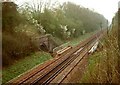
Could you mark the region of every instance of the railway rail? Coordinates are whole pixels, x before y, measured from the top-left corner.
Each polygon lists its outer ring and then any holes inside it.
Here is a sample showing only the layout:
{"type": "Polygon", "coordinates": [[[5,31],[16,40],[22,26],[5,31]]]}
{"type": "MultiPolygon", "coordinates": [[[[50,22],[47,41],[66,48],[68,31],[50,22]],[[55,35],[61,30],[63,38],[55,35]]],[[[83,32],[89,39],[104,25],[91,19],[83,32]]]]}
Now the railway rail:
{"type": "Polygon", "coordinates": [[[81,62],[84,57],[87,56],[89,51],[101,36],[101,31],[99,32],[82,42],[77,46],[75,47],[69,47],[60,51],[58,56],[51,60],[43,64],[38,66],[22,75],[16,78],[11,80],[8,82],[6,83],[13,85],[13,84],[16,85],[21,85],[25,84],[29,85],[34,84],[36,85],[37,83],[38,85],[53,83],[62,83],[62,82],[66,76],[70,73],[79,62],[81,62]],[[65,51],[67,50],[67,51],[65,54],[64,51],[65,51]],[[62,54],[63,52],[64,54],[64,55],[62,54]]]}

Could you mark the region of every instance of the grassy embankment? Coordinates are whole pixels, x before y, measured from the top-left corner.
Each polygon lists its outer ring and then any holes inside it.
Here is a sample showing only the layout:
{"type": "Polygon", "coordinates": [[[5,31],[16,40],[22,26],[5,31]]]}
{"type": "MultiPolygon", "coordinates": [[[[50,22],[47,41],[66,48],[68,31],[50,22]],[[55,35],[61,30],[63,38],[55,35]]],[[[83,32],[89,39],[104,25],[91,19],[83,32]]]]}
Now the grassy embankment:
{"type": "Polygon", "coordinates": [[[98,47],[98,52],[97,52],[90,56],[89,63],[89,64],[83,77],[80,82],[83,83],[119,83],[118,75],[120,75],[118,72],[118,66],[117,59],[118,61],[118,56],[120,56],[118,48],[117,36],[117,32],[116,31],[112,31],[114,32],[110,33],[109,37],[107,36],[102,40],[99,49],[98,47]]]}
{"type": "Polygon", "coordinates": [[[12,65],[6,68],[4,68],[2,72],[3,76],[3,81],[2,79],[3,83],[4,83],[14,78],[15,77],[16,77],[21,74],[28,70],[33,68],[35,66],[41,64],[46,61],[53,58],[51,56],[49,53],[41,52],[37,52],[35,53],[34,53],[30,56],[24,58],[18,61],[17,61],[12,65]]]}

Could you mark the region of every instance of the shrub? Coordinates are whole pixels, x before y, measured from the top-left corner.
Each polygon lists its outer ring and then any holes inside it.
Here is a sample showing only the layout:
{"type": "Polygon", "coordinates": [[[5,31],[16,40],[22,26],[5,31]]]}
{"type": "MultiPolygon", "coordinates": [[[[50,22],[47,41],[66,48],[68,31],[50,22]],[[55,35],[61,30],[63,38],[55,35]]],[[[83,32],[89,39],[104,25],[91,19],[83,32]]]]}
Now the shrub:
{"type": "Polygon", "coordinates": [[[31,39],[23,33],[14,33],[13,35],[9,33],[5,33],[4,31],[2,41],[3,42],[2,47],[3,45],[2,49],[3,53],[3,66],[5,66],[11,64],[13,64],[11,63],[15,61],[14,60],[21,58],[23,58],[25,56],[31,54],[29,53],[36,51],[34,50],[38,50],[37,49],[34,44],[35,43],[32,43],[31,39]]]}

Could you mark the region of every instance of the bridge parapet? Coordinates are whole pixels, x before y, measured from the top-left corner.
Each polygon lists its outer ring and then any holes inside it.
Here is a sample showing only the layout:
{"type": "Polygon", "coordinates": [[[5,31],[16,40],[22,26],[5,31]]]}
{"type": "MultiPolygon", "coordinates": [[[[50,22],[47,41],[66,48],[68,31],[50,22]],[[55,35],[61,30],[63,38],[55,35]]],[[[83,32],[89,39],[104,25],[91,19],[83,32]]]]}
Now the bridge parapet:
{"type": "Polygon", "coordinates": [[[41,50],[46,51],[51,53],[52,51],[53,53],[53,50],[57,45],[54,41],[52,37],[52,35],[48,34],[41,36],[37,38],[36,39],[37,43],[38,41],[38,48],[41,50]]]}

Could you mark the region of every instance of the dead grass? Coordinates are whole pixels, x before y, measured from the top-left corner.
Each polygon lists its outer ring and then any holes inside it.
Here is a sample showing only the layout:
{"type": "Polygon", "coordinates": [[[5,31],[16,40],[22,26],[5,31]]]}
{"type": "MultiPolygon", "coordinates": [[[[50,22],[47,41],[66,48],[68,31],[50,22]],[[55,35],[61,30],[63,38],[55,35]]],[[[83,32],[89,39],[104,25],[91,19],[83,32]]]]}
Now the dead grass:
{"type": "Polygon", "coordinates": [[[120,74],[118,72],[118,64],[120,64],[116,61],[118,61],[118,57],[120,57],[119,49],[118,48],[117,36],[117,32],[118,31],[114,30],[109,34],[109,36],[106,35],[102,40],[100,44],[101,45],[100,47],[102,48],[97,49],[100,51],[98,52],[97,52],[91,56],[90,55],[89,65],[86,72],[85,73],[85,74],[80,82],[83,83],[107,83],[111,84],[112,83],[117,83],[118,85],[119,81],[119,78],[120,74]]]}

